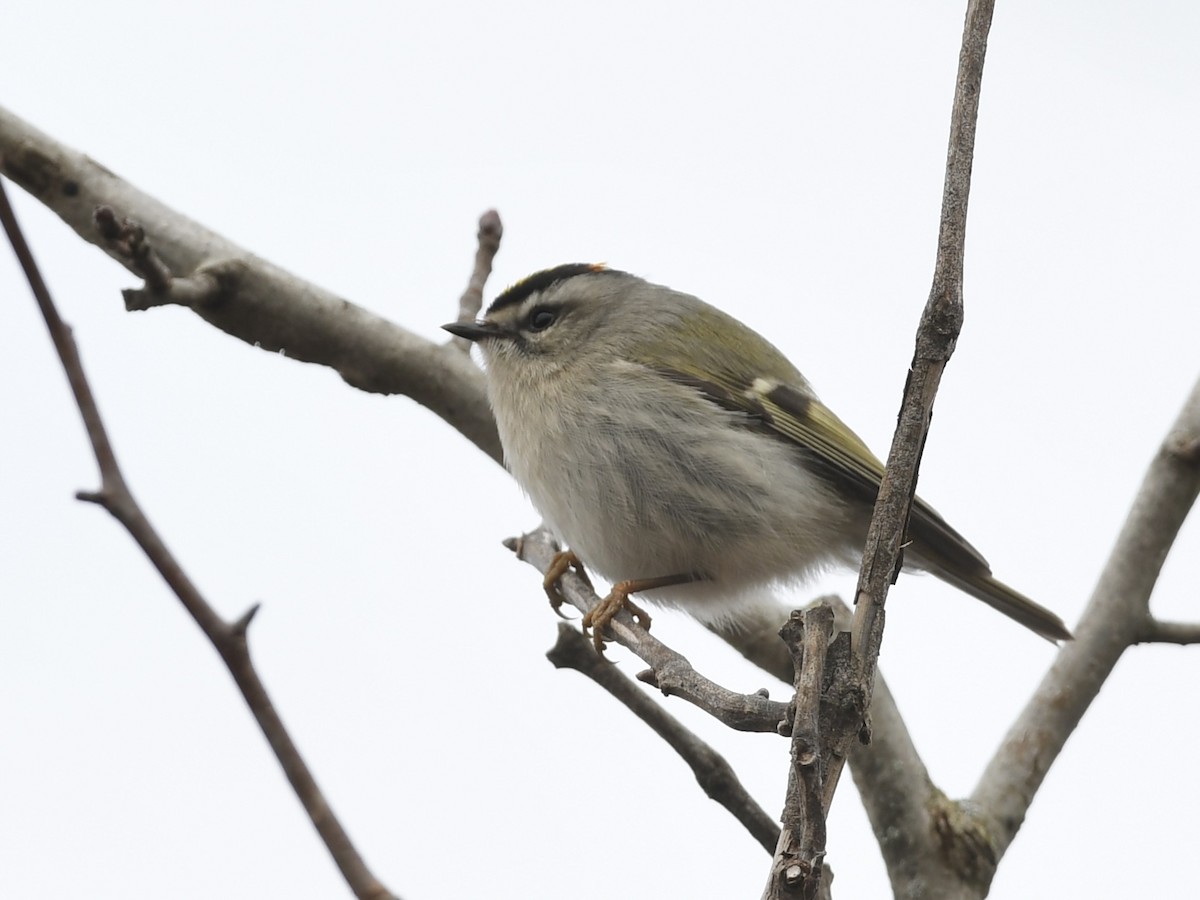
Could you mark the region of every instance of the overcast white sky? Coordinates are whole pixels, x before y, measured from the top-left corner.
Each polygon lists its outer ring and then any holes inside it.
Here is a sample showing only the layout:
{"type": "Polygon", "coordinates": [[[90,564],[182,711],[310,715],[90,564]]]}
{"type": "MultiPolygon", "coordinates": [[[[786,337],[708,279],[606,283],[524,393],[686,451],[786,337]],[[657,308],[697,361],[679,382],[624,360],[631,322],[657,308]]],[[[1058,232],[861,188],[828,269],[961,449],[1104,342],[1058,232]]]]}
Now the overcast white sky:
{"type": "MultiPolygon", "coordinates": [[[[932,266],[947,127],[964,3],[340,3],[318,10],[256,0],[181,3],[9,1],[0,62],[0,103],[243,246],[437,341],[469,274],[478,214],[496,206],[507,228],[488,296],[535,269],[567,261],[601,261],[703,296],[769,334],[878,453],[886,451],[932,266]]],[[[537,523],[513,482],[450,428],[406,399],[362,395],[327,371],[249,348],[178,308],[127,315],[118,292],[135,280],[21,194],[18,211],[76,336],[124,467],[139,498],[210,600],[230,618],[261,600],[252,651],[287,723],[371,867],[404,899],[757,897],[769,859],[697,786],[670,750],[593,685],[544,661],[556,627],[532,570],[512,560],[499,541],[537,523]]],[[[989,49],[971,203],[964,333],[941,390],[920,491],[989,556],[997,575],[1074,621],[1082,609],[1147,464],[1200,370],[1196,261],[1200,188],[1200,9],[1194,3],[999,2],[989,49]]],[[[7,250],[0,252],[0,406],[7,438],[0,442],[0,896],[327,898],[348,894],[213,652],[116,523],[72,495],[97,483],[90,452],[37,312],[7,250]]],[[[1129,651],[1051,773],[995,880],[993,898],[1196,896],[1200,650],[1158,646],[1129,651]]],[[[935,780],[952,797],[966,793],[1052,656],[1053,648],[932,579],[903,578],[891,597],[882,665],[935,780]]],[[[885,897],[886,875],[851,782],[844,782],[829,825],[838,897],[885,897]]],[[[787,750],[784,740],[725,732],[679,702],[667,706],[725,753],[768,811],[781,807],[787,750]]],[[[660,614],[655,632],[732,689],[785,691],[679,615],[660,614]]],[[[1200,618],[1200,527],[1190,521],[1168,563],[1152,605],[1164,618],[1200,618]]],[[[793,601],[854,585],[849,572],[794,593],[793,601]]],[[[618,648],[612,657],[631,674],[641,665],[618,648]]]]}

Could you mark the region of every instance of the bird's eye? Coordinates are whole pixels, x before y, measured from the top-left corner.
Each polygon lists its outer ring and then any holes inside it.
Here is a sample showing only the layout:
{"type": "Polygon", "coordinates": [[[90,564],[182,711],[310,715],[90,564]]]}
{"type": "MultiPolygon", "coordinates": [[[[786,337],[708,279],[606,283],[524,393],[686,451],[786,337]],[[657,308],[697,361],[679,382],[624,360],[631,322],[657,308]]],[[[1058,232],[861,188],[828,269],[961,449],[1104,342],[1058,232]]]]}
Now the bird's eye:
{"type": "Polygon", "coordinates": [[[540,307],[531,311],[528,318],[528,329],[535,332],[543,331],[552,325],[556,319],[556,313],[551,309],[540,307]]]}

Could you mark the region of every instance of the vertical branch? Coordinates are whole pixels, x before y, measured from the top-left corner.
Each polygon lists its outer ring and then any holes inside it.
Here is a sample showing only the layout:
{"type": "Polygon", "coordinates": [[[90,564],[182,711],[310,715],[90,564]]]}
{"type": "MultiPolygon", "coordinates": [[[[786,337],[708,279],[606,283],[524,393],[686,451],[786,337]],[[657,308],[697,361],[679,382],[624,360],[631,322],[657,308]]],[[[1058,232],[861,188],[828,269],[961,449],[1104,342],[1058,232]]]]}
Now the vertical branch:
{"type": "MultiPolygon", "coordinates": [[[[885,618],[884,608],[887,592],[900,571],[906,529],[934,401],[944,367],[952,354],[963,321],[963,265],[968,204],[979,98],[994,0],[968,0],[951,120],[934,277],[916,336],[914,355],[905,389],[897,427],[869,530],[856,595],[857,608],[851,631],[851,660],[844,677],[834,678],[821,709],[843,713],[822,747],[827,765],[823,788],[824,800],[817,815],[827,814],[842,767],[855,739],[869,741],[868,715],[885,618]]],[[[788,808],[796,807],[805,816],[804,779],[789,785],[788,808]]],[[[814,896],[821,876],[818,868],[802,892],[777,896],[814,896]]],[[[780,881],[774,868],[768,890],[780,881]]],[[[809,702],[797,694],[797,710],[809,702]]],[[[802,835],[815,826],[805,823],[799,830],[802,835]]],[[[788,829],[785,824],[780,847],[786,842],[788,829]]]]}
{"type": "Polygon", "coordinates": [[[963,319],[963,269],[967,213],[980,90],[993,7],[993,0],[969,0],[952,112],[935,270],[930,294],[918,329],[914,356],[899,417],[899,421],[870,527],[857,592],[857,607],[852,633],[868,699],[883,629],[885,597],[902,564],[902,545],[936,393],[945,366],[953,352],[963,319]]]}
{"type": "Polygon", "coordinates": [[[804,611],[794,611],[779,632],[793,657],[795,697],[791,718],[791,763],[781,831],[763,900],[812,900],[817,897],[822,881],[823,860],[826,852],[825,775],[828,759],[824,746],[829,724],[821,715],[826,659],[833,622],[833,611],[828,605],[820,605],[804,611]]]}
{"type": "MultiPolygon", "coordinates": [[[[498,212],[492,208],[481,214],[477,236],[477,250],[473,269],[466,288],[460,299],[456,321],[465,322],[474,320],[482,306],[482,296],[486,282],[492,271],[494,258],[498,251],[503,233],[503,226],[498,212]]],[[[451,343],[464,353],[470,355],[470,342],[460,337],[453,337],[451,343]]]]}

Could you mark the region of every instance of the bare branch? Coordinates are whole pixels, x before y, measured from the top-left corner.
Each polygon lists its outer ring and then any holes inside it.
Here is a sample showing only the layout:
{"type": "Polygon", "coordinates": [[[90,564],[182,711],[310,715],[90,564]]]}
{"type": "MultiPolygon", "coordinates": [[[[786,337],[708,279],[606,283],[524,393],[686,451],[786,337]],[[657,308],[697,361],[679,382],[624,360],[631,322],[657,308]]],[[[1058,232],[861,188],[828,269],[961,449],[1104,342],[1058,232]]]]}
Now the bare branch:
{"type": "Polygon", "coordinates": [[[687,762],[706,795],[726,808],[769,853],[773,850],[779,830],[774,821],[748,793],[727,760],[652,700],[615,666],[596,652],[591,642],[576,628],[566,623],[558,623],[558,641],[546,655],[557,668],[572,668],[587,676],[619,700],[661,737],[687,762]]]}
{"type": "Polygon", "coordinates": [[[1150,617],[1145,624],[1143,630],[1135,640],[1136,643],[1172,643],[1182,645],[1200,643],[1200,623],[1188,622],[1174,622],[1158,620],[1150,617]]]}
{"type": "MultiPolygon", "coordinates": [[[[0,109],[0,161],[0,166],[93,243],[100,239],[90,223],[96,204],[107,203],[138,221],[153,223],[155,243],[165,270],[186,273],[172,278],[173,303],[187,306],[217,326],[252,343],[335,368],[349,383],[367,390],[407,393],[435,411],[498,460],[499,449],[478,372],[457,353],[440,355],[416,337],[335,296],[291,277],[127,186],[105,169],[56,143],[0,109]],[[192,285],[186,292],[177,286],[190,280],[192,285]]],[[[1098,586],[1088,613],[1095,607],[1123,629],[1111,644],[1095,633],[1093,646],[1084,654],[1080,641],[1067,648],[998,753],[975,792],[988,803],[986,820],[965,814],[986,804],[959,805],[938,797],[914,748],[871,815],[877,833],[897,834],[897,822],[930,822],[920,830],[921,848],[932,833],[970,845],[967,835],[982,822],[1003,822],[1001,847],[985,842],[993,860],[1006,849],[1049,765],[1126,645],[1139,641],[1191,642],[1198,626],[1185,623],[1157,623],[1143,607],[1134,615],[1115,611],[1121,582],[1098,586]],[[1061,723],[1043,724],[1031,709],[1049,718],[1066,695],[1070,700],[1061,723]],[[906,803],[888,804],[887,791],[909,791],[906,803]],[[1088,674],[1080,693],[1071,688],[1072,672],[1088,674]]],[[[982,10],[990,20],[991,4],[970,4],[954,116],[969,112],[967,130],[952,126],[937,269],[927,315],[935,297],[949,298],[942,315],[924,318],[914,365],[913,388],[931,397],[945,359],[917,378],[928,348],[922,342],[927,318],[951,350],[961,311],[962,234],[965,224],[978,79],[972,83],[968,46],[974,46],[981,67],[987,30],[977,33],[982,10]]],[[[878,680],[869,699],[874,748],[855,748],[852,766],[857,781],[861,773],[886,785],[884,754],[870,761],[887,743],[887,732],[877,708],[886,689],[878,680]]],[[[893,883],[917,884],[929,854],[908,852],[908,843],[891,853],[881,837],[893,883]]],[[[857,650],[883,628],[883,608],[860,603],[857,650]]],[[[768,663],[768,671],[782,671],[765,643],[772,639],[788,667],[783,679],[791,683],[791,664],[772,630],[761,635],[761,646],[742,651],[768,663]]],[[[1194,431],[1167,449],[1181,463],[1200,454],[1200,439],[1194,431]]],[[[873,538],[888,548],[878,559],[879,579],[893,577],[900,546],[873,538]]],[[[152,306],[153,277],[124,262],[148,282],[130,302],[152,306]]],[[[1131,537],[1126,567],[1143,548],[1131,537]]],[[[896,715],[898,743],[912,745],[896,715]]],[[[919,421],[903,426],[922,433],[927,421],[919,421]]],[[[863,791],[870,813],[875,792],[863,791]]],[[[1131,573],[1121,572],[1126,584],[1138,585],[1131,573]]],[[[905,490],[894,487],[902,507],[905,490]]],[[[88,497],[102,502],[104,489],[88,497]]],[[[1163,519],[1174,516],[1173,500],[1163,519]]],[[[620,621],[614,630],[631,628],[620,621]]]]}
{"type": "Polygon", "coordinates": [[[1127,647],[1154,634],[1156,640],[1198,636],[1196,625],[1156,623],[1150,627],[1149,600],[1162,566],[1184,520],[1200,493],[1200,455],[1189,448],[1200,447],[1200,384],[1198,380],[1144,479],[1075,634],[1075,640],[1064,646],[1024,710],[1019,715],[984,772],[972,795],[973,805],[990,821],[997,859],[1003,856],[1023,821],[1033,797],[1076,726],[1127,647]]]}
{"type": "MultiPolygon", "coordinates": [[[[898,424],[868,532],[856,596],[857,608],[851,631],[854,676],[834,680],[821,708],[839,716],[822,748],[826,759],[825,803],[820,813],[809,811],[802,799],[810,780],[795,777],[789,785],[788,808],[798,809],[801,818],[826,813],[854,738],[869,742],[870,725],[867,720],[885,619],[884,606],[888,590],[900,571],[906,530],[933,405],[944,367],[952,354],[962,323],[965,232],[979,94],[992,11],[992,0],[970,0],[966,16],[952,115],[934,279],[917,333],[914,356],[901,407],[898,424]]],[[[797,883],[781,887],[779,897],[792,887],[803,897],[816,891],[812,860],[795,864],[797,883]]],[[[908,893],[910,873],[888,866],[896,895],[908,893]]],[[[933,856],[926,867],[945,875],[942,861],[933,856]]],[[[807,821],[794,831],[810,835],[816,825],[807,821]]],[[[768,894],[781,880],[775,868],[768,894]]],[[[970,875],[977,874],[971,859],[970,875]]],[[[928,883],[923,871],[917,877],[928,883]]],[[[985,871],[986,884],[992,872],[985,871]]]]}
{"type": "MultiPolygon", "coordinates": [[[[934,811],[953,804],[934,786],[881,671],[877,670],[869,712],[871,743],[853,745],[847,762],[889,871],[895,883],[937,885],[946,897],[957,885],[957,872],[937,868],[938,844],[933,815],[934,811]]],[[[759,667],[781,679],[793,679],[793,666],[785,643],[777,638],[778,618],[764,611],[746,628],[731,629],[710,625],[710,629],[759,667]]],[[[839,597],[826,595],[813,602],[832,606],[837,630],[848,629],[853,613],[839,597]]]]}
{"type": "Polygon", "coordinates": [[[795,696],[792,720],[791,762],[787,794],[782,819],[782,828],[774,855],[769,880],[763,895],[764,900],[815,900],[820,891],[826,850],[825,773],[828,757],[827,730],[831,724],[828,715],[822,716],[826,677],[825,664],[833,623],[833,609],[822,604],[807,610],[793,612],[779,633],[791,654],[795,676],[795,696]]]}
{"type": "Polygon", "coordinates": [[[406,395],[435,412],[496,461],[503,455],[486,398],[482,372],[458,349],[421,338],[391,322],[274,266],[133,187],[88,157],[56,141],[0,107],[0,171],[58,215],[86,241],[95,244],[148,283],[146,289],[126,292],[126,304],[133,310],[168,303],[183,305],[211,324],[253,346],[331,367],[350,385],[371,392],[406,395]],[[110,208],[113,219],[134,230],[143,222],[149,229],[131,244],[111,241],[93,219],[98,207],[110,208]],[[154,292],[161,279],[152,271],[159,266],[173,279],[165,294],[154,292]],[[152,245],[153,257],[143,254],[152,245]]]}
{"type": "MultiPolygon", "coordinates": [[[[702,709],[736,731],[777,732],[787,713],[787,705],[767,699],[766,691],[756,694],[738,694],[720,686],[697,673],[688,660],[653,637],[623,610],[609,626],[615,640],[633,652],[651,667],[652,674],[642,679],[670,695],[678,696],[702,709]]],[[[520,538],[505,541],[505,546],[514,551],[520,559],[532,565],[544,574],[549,568],[558,549],[549,533],[542,527],[520,538]]],[[[573,571],[569,571],[558,581],[563,597],[584,614],[598,603],[599,599],[586,580],[573,571]]]]}
{"type": "Polygon", "coordinates": [[[373,876],[334,814],[282,722],[250,660],[245,634],[257,607],[253,607],[235,622],[227,624],[208,604],[161,539],[127,487],[90,388],[69,326],[61,319],[17,223],[5,190],[0,180],[0,219],[30,284],[68,378],[87,431],[102,477],[99,491],[78,493],[79,499],[101,505],[126,528],[220,654],[320,836],[357,898],[385,900],[394,896],[373,876]]]}
{"type": "Polygon", "coordinates": [[[195,308],[215,305],[222,299],[222,284],[232,281],[237,271],[237,264],[231,261],[202,268],[189,277],[177,277],[155,252],[142,226],[127,218],[119,220],[111,207],[101,206],[96,209],[94,217],[98,230],[112,253],[122,260],[126,267],[142,276],[145,281],[144,289],[125,289],[122,293],[127,311],[144,311],[158,306],[173,305],[195,308]]]}
{"type": "Polygon", "coordinates": [[[933,404],[942,373],[954,349],[963,319],[963,267],[966,221],[979,97],[993,4],[990,0],[971,0],[967,11],[952,114],[934,279],[917,333],[916,347],[897,427],[871,525],[857,591],[853,645],[862,662],[867,691],[882,634],[884,599],[901,566],[904,537],[933,404]]]}
{"type": "MultiPolygon", "coordinates": [[[[482,307],[483,291],[492,269],[493,260],[499,248],[503,232],[503,226],[498,213],[494,210],[488,210],[480,217],[477,237],[478,243],[473,270],[467,287],[460,299],[457,321],[466,322],[474,320],[482,307]]],[[[469,355],[471,343],[464,338],[454,337],[450,342],[463,353],[469,355]]]]}

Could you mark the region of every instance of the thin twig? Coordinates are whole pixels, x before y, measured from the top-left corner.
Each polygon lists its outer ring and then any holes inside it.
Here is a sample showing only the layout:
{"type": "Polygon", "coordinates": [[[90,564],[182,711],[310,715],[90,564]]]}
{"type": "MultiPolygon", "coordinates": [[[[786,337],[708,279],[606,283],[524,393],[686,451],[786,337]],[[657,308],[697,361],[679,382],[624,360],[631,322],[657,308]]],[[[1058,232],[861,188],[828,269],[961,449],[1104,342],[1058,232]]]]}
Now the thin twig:
{"type": "Polygon", "coordinates": [[[203,597],[147,519],[131,493],[121,471],[89,385],[69,326],[61,319],[18,224],[4,188],[0,180],[0,219],[31,287],[68,378],[87,431],[100,470],[101,486],[98,491],[80,491],[77,498],[101,505],[126,528],[220,654],[310,818],[356,897],[382,900],[395,897],[372,875],[333,813],[277,713],[249,657],[246,632],[257,606],[232,623],[224,621],[203,597]]]}
{"type": "MultiPolygon", "coordinates": [[[[477,239],[477,249],[472,273],[467,287],[460,298],[457,318],[458,322],[474,321],[482,306],[483,290],[491,273],[494,259],[499,249],[503,231],[502,223],[498,213],[495,209],[486,211],[480,218],[477,239]]],[[[453,337],[450,342],[463,353],[469,355],[472,342],[460,337],[453,337]]]]}
{"type": "MultiPolygon", "coordinates": [[[[687,659],[652,636],[623,611],[608,626],[615,640],[634,653],[650,666],[652,674],[642,678],[669,695],[678,696],[702,709],[735,730],[776,733],[787,714],[787,705],[767,699],[766,693],[739,694],[718,685],[696,672],[687,659]]],[[[558,548],[547,530],[540,528],[518,539],[510,539],[504,543],[523,560],[545,574],[558,548]]],[[[559,587],[564,598],[584,614],[598,603],[599,599],[586,581],[572,570],[560,578],[559,587]]]]}
{"type": "Polygon", "coordinates": [[[1149,617],[1143,630],[1136,639],[1136,643],[1170,643],[1184,645],[1200,643],[1200,623],[1192,622],[1176,622],[1159,620],[1149,617]]]}
{"type": "Polygon", "coordinates": [[[853,647],[860,660],[867,692],[882,637],[884,601],[902,563],[903,541],[937,388],[963,323],[963,268],[967,211],[980,89],[993,5],[992,0],[971,0],[967,11],[952,113],[934,279],[918,330],[913,362],[905,390],[898,424],[869,532],[856,598],[857,607],[853,630],[853,647]]]}
{"type": "Polygon", "coordinates": [[[706,795],[727,809],[769,853],[773,851],[778,833],[777,824],[747,792],[727,760],[656,703],[616,666],[598,654],[591,641],[571,624],[559,622],[557,641],[546,657],[557,667],[575,669],[593,680],[627,707],[670,745],[688,764],[706,795]]]}
{"type": "Polygon", "coordinates": [[[238,274],[243,267],[239,261],[229,259],[203,265],[190,275],[182,277],[175,275],[155,250],[142,225],[127,217],[119,219],[112,207],[100,206],[95,211],[94,218],[98,231],[105,241],[108,250],[132,271],[142,276],[146,285],[142,288],[124,289],[122,293],[127,311],[142,311],[161,306],[176,305],[194,309],[211,308],[236,293],[238,274]]]}
{"type": "MultiPolygon", "coordinates": [[[[905,389],[897,426],[868,533],[856,594],[857,607],[851,631],[852,666],[848,675],[831,685],[826,707],[838,713],[838,733],[830,733],[825,784],[826,814],[846,759],[855,741],[871,739],[868,715],[885,620],[884,606],[888,590],[900,572],[907,524],[936,393],[945,366],[953,352],[963,319],[963,265],[967,211],[979,96],[993,5],[991,0],[970,0],[966,15],[951,122],[934,278],[917,333],[913,360],[905,389]]],[[[804,785],[798,778],[789,790],[801,790],[804,785]]],[[[790,796],[787,802],[805,806],[790,796]]]]}

